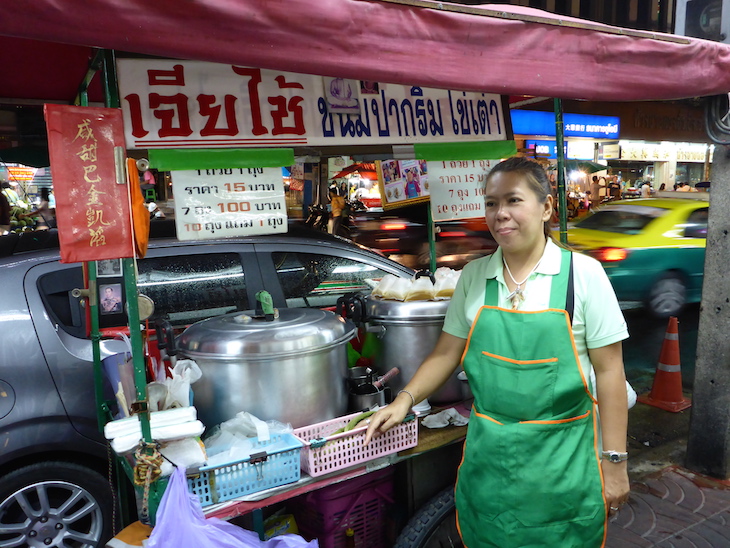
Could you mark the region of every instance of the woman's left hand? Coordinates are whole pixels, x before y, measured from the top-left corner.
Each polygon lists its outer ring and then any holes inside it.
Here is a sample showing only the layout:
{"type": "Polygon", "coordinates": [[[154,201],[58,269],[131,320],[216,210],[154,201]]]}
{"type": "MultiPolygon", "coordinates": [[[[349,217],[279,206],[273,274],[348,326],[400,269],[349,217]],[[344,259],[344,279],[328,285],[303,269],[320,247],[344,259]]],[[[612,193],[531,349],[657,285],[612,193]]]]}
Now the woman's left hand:
{"type": "Polygon", "coordinates": [[[606,460],[602,460],[602,467],[604,478],[604,492],[606,500],[610,513],[615,513],[623,505],[628,501],[630,489],[629,479],[628,476],[626,462],[614,463],[606,460]]]}

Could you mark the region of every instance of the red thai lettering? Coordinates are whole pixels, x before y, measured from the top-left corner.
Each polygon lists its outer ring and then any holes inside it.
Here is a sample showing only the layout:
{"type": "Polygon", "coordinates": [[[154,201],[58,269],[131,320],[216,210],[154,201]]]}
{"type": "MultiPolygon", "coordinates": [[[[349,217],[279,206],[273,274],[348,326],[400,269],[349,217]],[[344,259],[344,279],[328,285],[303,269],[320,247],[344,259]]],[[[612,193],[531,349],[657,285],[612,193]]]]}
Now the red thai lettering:
{"type": "Polygon", "coordinates": [[[137,94],[130,94],[124,98],[128,102],[132,128],[131,134],[136,138],[141,138],[146,136],[149,132],[144,127],[141,106],[140,96],[137,94]]]}
{"type": "Polygon", "coordinates": [[[179,64],[173,66],[172,70],[148,70],[148,81],[150,86],[159,85],[168,85],[183,86],[185,85],[184,72],[184,66],[179,64]]]}
{"type": "MultiPolygon", "coordinates": [[[[304,100],[302,96],[298,95],[289,98],[288,103],[286,97],[281,95],[274,97],[269,97],[267,102],[276,108],[271,113],[274,124],[272,131],[272,135],[290,134],[297,135],[304,135],[305,131],[303,115],[303,110],[300,104],[304,100]],[[293,124],[289,126],[284,126],[284,120],[290,116],[293,116],[293,124]]],[[[293,82],[286,82],[284,75],[279,75],[275,79],[280,89],[305,89],[301,83],[293,82]]]]}
{"type": "Polygon", "coordinates": [[[159,137],[175,137],[173,136],[186,137],[192,135],[193,131],[190,124],[190,120],[188,108],[188,97],[184,94],[179,93],[171,96],[167,96],[151,93],[149,96],[149,102],[150,108],[154,110],[153,114],[157,118],[161,121],[161,126],[158,132],[159,137]],[[165,109],[155,110],[163,105],[171,105],[175,107],[174,109],[165,109]],[[178,125],[173,125],[177,117],[178,125]]]}
{"type": "Polygon", "coordinates": [[[237,99],[234,95],[225,95],[224,100],[225,115],[227,127],[219,128],[217,126],[222,106],[219,104],[215,106],[216,98],[214,95],[199,94],[197,98],[200,108],[200,114],[208,118],[204,127],[200,132],[200,136],[212,136],[216,135],[229,136],[236,136],[238,133],[238,128],[235,111],[235,103],[237,99]]]}
{"type": "Polygon", "coordinates": [[[260,69],[255,69],[233,66],[232,69],[234,73],[244,76],[250,77],[248,84],[249,97],[252,122],[252,134],[257,136],[268,133],[268,129],[263,125],[258,88],[258,86],[262,81],[260,69]]]}

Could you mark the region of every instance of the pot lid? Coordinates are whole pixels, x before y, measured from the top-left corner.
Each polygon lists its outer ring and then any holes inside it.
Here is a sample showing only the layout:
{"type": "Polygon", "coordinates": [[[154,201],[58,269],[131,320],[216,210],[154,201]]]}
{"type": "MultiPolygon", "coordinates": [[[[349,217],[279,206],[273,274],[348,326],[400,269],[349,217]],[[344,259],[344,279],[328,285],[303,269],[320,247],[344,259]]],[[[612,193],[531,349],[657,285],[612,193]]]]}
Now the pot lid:
{"type": "Polygon", "coordinates": [[[354,336],[356,330],[353,324],[333,312],[316,309],[293,308],[279,310],[279,317],[271,321],[252,316],[250,312],[235,312],[207,319],[191,325],[177,338],[176,345],[181,352],[191,357],[198,355],[209,357],[257,359],[293,353],[303,353],[323,349],[346,342],[354,336]]]}
{"type": "Polygon", "coordinates": [[[444,319],[450,300],[450,299],[431,301],[400,301],[385,299],[375,296],[368,295],[366,298],[366,318],[387,319],[433,319],[437,318],[444,319]]]}

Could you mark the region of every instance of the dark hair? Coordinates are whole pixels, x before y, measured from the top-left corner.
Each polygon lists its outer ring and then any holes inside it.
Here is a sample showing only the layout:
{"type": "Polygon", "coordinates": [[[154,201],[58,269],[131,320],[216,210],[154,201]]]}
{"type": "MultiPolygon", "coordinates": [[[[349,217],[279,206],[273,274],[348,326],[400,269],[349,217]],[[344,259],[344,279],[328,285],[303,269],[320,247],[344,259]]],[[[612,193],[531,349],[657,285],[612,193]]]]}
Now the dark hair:
{"type": "Polygon", "coordinates": [[[49,201],[50,197],[50,191],[51,190],[46,187],[40,188],[40,192],[41,200],[48,201],[49,201]]]}
{"type": "MultiPolygon", "coordinates": [[[[552,188],[547,176],[546,172],[540,164],[533,160],[525,157],[519,157],[515,156],[507,159],[497,164],[490,172],[487,177],[485,187],[496,173],[502,172],[509,173],[518,173],[524,178],[530,189],[535,195],[540,203],[546,203],[548,195],[551,195],[552,188]]],[[[549,218],[544,224],[544,232],[546,237],[553,238],[551,228],[551,222],[549,218]]]]}

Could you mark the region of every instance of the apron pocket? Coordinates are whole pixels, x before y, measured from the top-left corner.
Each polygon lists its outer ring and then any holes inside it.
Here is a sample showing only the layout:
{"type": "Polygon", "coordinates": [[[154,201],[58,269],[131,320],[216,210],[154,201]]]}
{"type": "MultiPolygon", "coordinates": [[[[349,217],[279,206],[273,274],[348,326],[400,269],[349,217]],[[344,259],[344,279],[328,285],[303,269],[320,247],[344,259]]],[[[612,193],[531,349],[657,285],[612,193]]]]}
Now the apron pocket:
{"type": "Polygon", "coordinates": [[[531,421],[514,425],[522,431],[522,436],[516,436],[510,451],[510,466],[522,472],[514,476],[516,494],[523,497],[524,505],[515,515],[522,524],[528,527],[535,527],[566,522],[578,522],[595,520],[598,514],[602,521],[605,512],[602,485],[596,451],[592,411],[580,416],[559,421],[531,421]]]}
{"type": "Polygon", "coordinates": [[[553,415],[553,407],[555,386],[559,364],[558,358],[554,357],[534,360],[517,360],[483,351],[481,356],[479,376],[484,387],[480,401],[480,407],[490,412],[517,420],[526,420],[553,415]]]}

